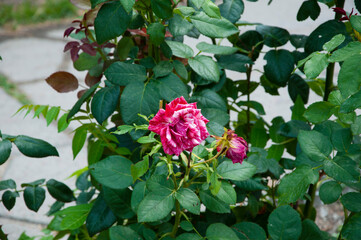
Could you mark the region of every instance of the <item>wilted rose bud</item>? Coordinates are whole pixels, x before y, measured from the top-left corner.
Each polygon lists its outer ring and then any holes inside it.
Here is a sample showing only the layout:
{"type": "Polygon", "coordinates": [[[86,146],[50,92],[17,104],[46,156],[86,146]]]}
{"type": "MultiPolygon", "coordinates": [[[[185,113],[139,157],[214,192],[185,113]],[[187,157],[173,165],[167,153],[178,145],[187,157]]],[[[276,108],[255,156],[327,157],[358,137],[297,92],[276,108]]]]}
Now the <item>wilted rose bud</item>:
{"type": "Polygon", "coordinates": [[[233,163],[239,163],[241,164],[245,158],[247,158],[248,145],[246,141],[241,137],[237,136],[237,134],[235,134],[233,130],[229,130],[225,129],[225,132],[222,137],[220,137],[214,136],[217,140],[217,152],[224,151],[226,152],[226,157],[232,160],[233,163]]]}
{"type": "Polygon", "coordinates": [[[209,136],[209,134],[206,128],[207,119],[201,114],[201,110],[197,108],[196,103],[188,104],[186,100],[182,97],[173,100],[173,101],[166,105],[166,109],[160,109],[151,121],[150,120],[148,129],[160,135],[161,140],[164,152],[170,155],[179,155],[183,150],[192,151],[194,147],[198,145],[209,136]]]}

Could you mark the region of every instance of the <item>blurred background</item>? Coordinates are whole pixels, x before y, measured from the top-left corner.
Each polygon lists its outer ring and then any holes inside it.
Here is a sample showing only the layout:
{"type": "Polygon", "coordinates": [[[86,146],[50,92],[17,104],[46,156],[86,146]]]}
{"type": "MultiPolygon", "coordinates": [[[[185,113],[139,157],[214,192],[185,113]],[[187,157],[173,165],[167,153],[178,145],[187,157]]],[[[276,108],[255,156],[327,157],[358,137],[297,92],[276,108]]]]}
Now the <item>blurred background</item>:
{"type": "MultiPolygon", "coordinates": [[[[86,154],[83,150],[73,161],[71,146],[71,132],[72,126],[65,132],[57,133],[56,123],[47,127],[44,119],[32,119],[31,114],[24,118],[24,113],[13,115],[23,104],[40,104],[54,106],[60,106],[64,109],[70,109],[77,100],[76,92],[60,94],[47,85],[45,78],[57,71],[67,71],[73,73],[84,87],[85,72],[77,72],[73,67],[69,54],[63,52],[64,46],[69,39],[63,39],[63,31],[71,25],[72,20],[79,18],[85,11],[76,7],[68,0],[0,0],[0,55],[2,59],[0,63],[0,129],[4,134],[16,135],[20,134],[27,135],[45,140],[54,145],[59,150],[60,158],[51,157],[43,159],[33,159],[22,156],[14,146],[10,159],[4,164],[0,166],[0,180],[12,178],[18,183],[30,182],[42,178],[48,179],[53,178],[64,182],[73,187],[75,179],[66,179],[76,170],[82,168],[86,165],[86,154]]],[[[251,2],[244,0],[245,8],[240,20],[285,28],[292,34],[304,34],[309,35],[317,26],[326,21],[334,18],[334,12],[325,5],[321,3],[321,15],[314,21],[310,19],[300,22],[296,20],[297,11],[304,0],[274,0],[268,5],[269,0],[260,0],[256,2],[251,2]]],[[[15,207],[9,212],[0,204],[0,223],[3,227],[4,232],[9,233],[9,239],[17,239],[24,230],[30,236],[41,235],[41,229],[45,228],[51,219],[45,215],[54,200],[48,195],[44,204],[37,213],[32,212],[26,208],[22,198],[18,198],[15,207]]],[[[276,116],[282,116],[286,121],[290,120],[291,114],[290,108],[293,104],[288,94],[287,88],[281,88],[279,96],[271,96],[265,93],[263,88],[259,87],[251,96],[263,104],[266,112],[265,120],[269,121],[276,116]]],[[[320,228],[331,233],[335,233],[343,218],[343,209],[337,203],[325,206],[318,199],[319,214],[316,221],[320,228]]],[[[211,42],[204,37],[199,39],[185,38],[185,42],[193,47],[200,41],[211,42]]],[[[228,71],[226,75],[235,80],[244,79],[244,74],[228,71]]],[[[346,0],[345,9],[349,13],[354,6],[354,0],[346,0]]],[[[254,68],[263,71],[264,60],[260,58],[254,68]]],[[[320,101],[321,97],[312,94],[308,102],[320,101]]],[[[252,81],[258,81],[261,74],[254,72],[252,81]]],[[[289,43],[281,48],[294,50],[289,43]]],[[[253,27],[241,27],[239,31],[243,32],[253,27]]],[[[88,0],[72,0],[78,2],[85,2],[88,0]]]]}

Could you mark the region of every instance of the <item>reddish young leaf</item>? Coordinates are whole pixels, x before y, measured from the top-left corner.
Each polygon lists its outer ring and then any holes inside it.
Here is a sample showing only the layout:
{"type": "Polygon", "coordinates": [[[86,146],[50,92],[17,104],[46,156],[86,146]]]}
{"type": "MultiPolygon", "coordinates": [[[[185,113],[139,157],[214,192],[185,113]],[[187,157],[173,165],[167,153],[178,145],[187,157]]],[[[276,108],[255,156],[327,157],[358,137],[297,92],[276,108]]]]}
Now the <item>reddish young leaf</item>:
{"type": "Polygon", "coordinates": [[[94,85],[100,81],[102,77],[102,73],[101,75],[97,77],[93,76],[90,75],[89,72],[88,72],[85,78],[85,81],[86,85],[90,87],[94,85]]]}
{"type": "Polygon", "coordinates": [[[78,87],[78,81],[76,77],[72,74],[67,72],[61,71],[54,73],[47,78],[46,81],[51,87],[57,91],[57,92],[62,93],[73,91],[77,89],[78,87]]]}
{"type": "Polygon", "coordinates": [[[79,100],[82,96],[88,89],[84,89],[79,91],[78,90],[77,96],[79,100]]]}
{"type": "Polygon", "coordinates": [[[79,44],[80,46],[79,42],[75,41],[70,41],[72,42],[68,42],[65,46],[63,52],[65,52],[69,50],[74,48],[78,48],[79,44]]]}

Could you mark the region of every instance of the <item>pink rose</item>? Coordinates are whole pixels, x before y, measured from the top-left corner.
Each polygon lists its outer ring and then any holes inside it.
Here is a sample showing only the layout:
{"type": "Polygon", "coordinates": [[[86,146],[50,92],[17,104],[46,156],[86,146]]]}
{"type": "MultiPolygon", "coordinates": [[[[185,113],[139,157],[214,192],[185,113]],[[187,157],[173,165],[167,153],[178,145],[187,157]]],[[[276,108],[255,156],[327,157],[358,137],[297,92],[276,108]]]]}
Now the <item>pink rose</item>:
{"type": "Polygon", "coordinates": [[[173,100],[173,101],[166,105],[166,109],[160,109],[151,121],[150,120],[148,129],[160,135],[161,141],[163,146],[164,152],[170,155],[179,155],[183,150],[192,151],[194,147],[198,145],[209,136],[209,134],[206,128],[206,123],[209,122],[201,113],[201,109],[197,109],[196,103],[188,104],[186,100],[182,97],[173,100]]]}
{"type": "Polygon", "coordinates": [[[235,134],[233,130],[229,130],[224,133],[224,134],[222,138],[218,137],[216,137],[217,141],[217,150],[218,152],[225,148],[226,152],[226,157],[232,160],[233,163],[238,163],[239,161],[240,165],[243,161],[243,159],[247,158],[248,145],[246,141],[241,137],[239,137],[235,134]]]}

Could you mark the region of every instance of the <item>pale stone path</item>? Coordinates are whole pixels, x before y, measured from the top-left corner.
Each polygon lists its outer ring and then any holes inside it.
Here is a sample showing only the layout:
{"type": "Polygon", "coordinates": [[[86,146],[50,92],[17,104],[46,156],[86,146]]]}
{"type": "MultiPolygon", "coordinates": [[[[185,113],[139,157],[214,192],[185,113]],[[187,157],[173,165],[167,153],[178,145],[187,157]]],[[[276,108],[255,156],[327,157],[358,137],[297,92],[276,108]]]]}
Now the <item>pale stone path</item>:
{"type": "MultiPolygon", "coordinates": [[[[45,29],[33,31],[29,30],[22,33],[10,34],[0,28],[0,55],[3,59],[0,63],[0,74],[6,76],[9,82],[16,84],[19,90],[25,94],[34,104],[48,104],[52,106],[61,106],[65,109],[70,109],[77,99],[76,92],[65,94],[59,94],[47,85],[44,79],[54,72],[61,70],[72,72],[82,82],[86,73],[74,71],[69,55],[63,53],[63,48],[66,42],[62,37],[65,26],[61,26],[53,30],[45,29]]],[[[69,132],[58,134],[55,123],[47,127],[44,119],[33,119],[29,116],[24,119],[22,114],[11,117],[21,105],[16,99],[6,94],[4,90],[0,88],[0,128],[3,133],[14,135],[21,134],[43,139],[56,146],[60,154],[59,158],[52,157],[41,159],[35,159],[24,157],[14,145],[12,155],[5,165],[0,166],[0,180],[13,178],[18,184],[44,178],[48,179],[53,178],[73,186],[73,179],[65,180],[72,172],[86,165],[86,154],[83,150],[75,160],[72,159],[71,142],[71,136],[69,132]]],[[[291,34],[309,34],[320,24],[334,17],[334,13],[324,5],[320,3],[322,10],[321,15],[316,21],[308,20],[301,22],[296,21],[297,11],[303,1],[297,0],[273,0],[271,5],[267,6],[268,0],[261,0],[255,3],[245,1],[245,12],[242,16],[242,20],[287,28],[291,34]]],[[[22,196],[18,198],[15,206],[11,212],[7,211],[0,203],[0,225],[4,225],[4,231],[10,234],[9,239],[16,239],[24,231],[33,236],[37,235],[44,226],[49,222],[50,218],[45,216],[48,206],[55,201],[48,194],[46,200],[38,213],[32,212],[26,208],[22,196]]],[[[275,97],[264,93],[260,86],[251,97],[265,105],[266,120],[270,121],[273,117],[281,115],[287,122],[290,118],[291,112],[289,109],[292,103],[288,95],[287,88],[280,89],[280,96],[275,97]]],[[[245,75],[229,71],[227,75],[236,80],[245,79],[245,75]]],[[[263,70],[264,60],[258,59],[255,69],[263,70]]],[[[194,48],[197,42],[188,38],[184,40],[194,48]]],[[[345,9],[349,10],[354,7],[352,2],[347,0],[345,9]]],[[[322,100],[313,94],[310,98],[310,102],[322,100]]],[[[260,75],[256,71],[252,79],[258,81],[260,75]]],[[[242,33],[246,31],[246,28],[241,29],[242,33]]],[[[200,40],[209,41],[205,37],[200,40]]],[[[289,43],[287,47],[291,48],[289,43]]]]}

